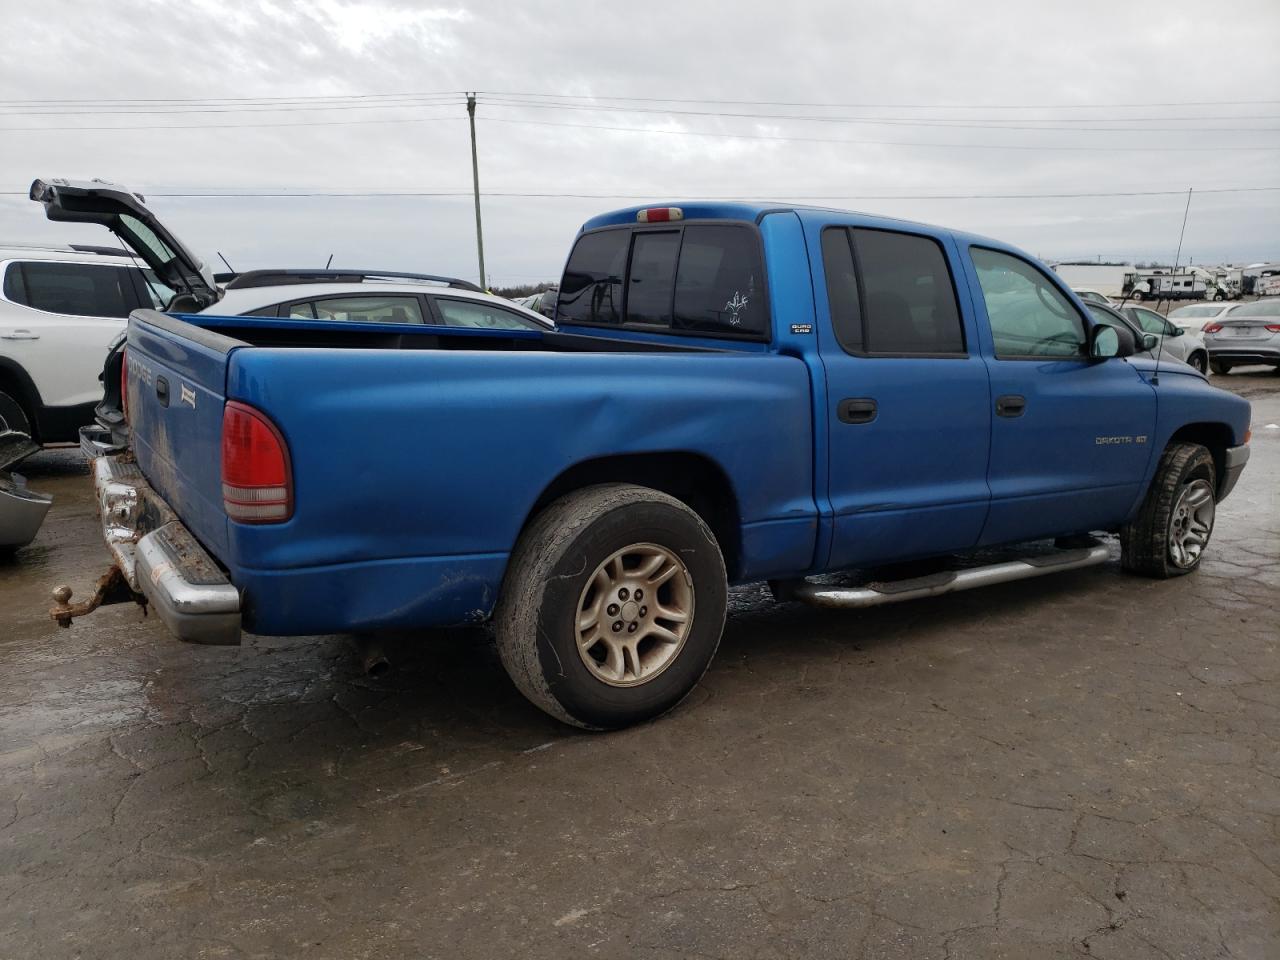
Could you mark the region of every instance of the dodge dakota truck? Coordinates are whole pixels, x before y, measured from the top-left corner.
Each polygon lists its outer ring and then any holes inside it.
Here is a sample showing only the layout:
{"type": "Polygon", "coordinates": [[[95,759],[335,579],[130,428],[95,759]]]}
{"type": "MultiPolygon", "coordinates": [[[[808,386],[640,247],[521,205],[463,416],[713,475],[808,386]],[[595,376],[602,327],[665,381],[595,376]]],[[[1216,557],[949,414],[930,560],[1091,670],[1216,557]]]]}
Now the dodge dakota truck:
{"type": "MultiPolygon", "coordinates": [[[[1097,323],[1050,269],[1010,245],[945,229],[835,210],[718,202],[624,209],[591,219],[576,237],[560,283],[555,330],[490,330],[135,311],[129,322],[124,379],[132,452],[95,461],[94,471],[117,592],[144,597],[176,637],[235,644],[244,629],[269,636],[420,628],[491,621],[502,661],[520,691],[550,715],[585,728],[614,729],[659,715],[684,699],[710,664],[724,626],[728,584],[769,581],[777,596],[852,609],[1099,564],[1111,554],[1091,533],[1118,533],[1124,570],[1161,579],[1195,571],[1212,532],[1216,505],[1230,492],[1248,458],[1250,406],[1182,363],[1136,356],[1156,344],[1097,323]],[[961,558],[905,579],[817,577],[942,557],[961,558]]],[[[53,614],[66,623],[81,612],[63,587],[53,614]]]]}

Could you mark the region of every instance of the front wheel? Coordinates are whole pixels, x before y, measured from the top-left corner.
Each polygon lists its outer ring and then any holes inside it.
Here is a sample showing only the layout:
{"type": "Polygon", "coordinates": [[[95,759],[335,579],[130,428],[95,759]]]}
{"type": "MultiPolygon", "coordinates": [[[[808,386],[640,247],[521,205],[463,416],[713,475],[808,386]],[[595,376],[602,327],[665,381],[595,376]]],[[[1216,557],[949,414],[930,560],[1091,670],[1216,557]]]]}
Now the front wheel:
{"type": "Polygon", "coordinates": [[[1144,296],[1143,292],[1139,290],[1135,290],[1132,294],[1132,299],[1136,302],[1141,302],[1144,300],[1144,296]]]}
{"type": "Polygon", "coordinates": [[[1213,530],[1215,515],[1216,470],[1212,456],[1203,445],[1188,443],[1172,443],[1164,450],[1150,488],[1135,518],[1121,530],[1122,567],[1132,572],[1163,579],[1190,573],[1198,567],[1213,530]]]}
{"type": "Polygon", "coordinates": [[[1197,352],[1191,355],[1187,362],[1201,374],[1206,374],[1208,370],[1208,364],[1207,355],[1197,352]]]}
{"type": "Polygon", "coordinates": [[[723,629],[727,600],[726,568],[715,537],[699,516],[684,503],[656,490],[624,484],[606,484],[578,490],[553,503],[534,519],[511,555],[494,621],[499,655],[513,682],[532,703],[563,722],[591,729],[614,729],[651,719],[674,707],[693,689],[714,656],[723,629]]]}

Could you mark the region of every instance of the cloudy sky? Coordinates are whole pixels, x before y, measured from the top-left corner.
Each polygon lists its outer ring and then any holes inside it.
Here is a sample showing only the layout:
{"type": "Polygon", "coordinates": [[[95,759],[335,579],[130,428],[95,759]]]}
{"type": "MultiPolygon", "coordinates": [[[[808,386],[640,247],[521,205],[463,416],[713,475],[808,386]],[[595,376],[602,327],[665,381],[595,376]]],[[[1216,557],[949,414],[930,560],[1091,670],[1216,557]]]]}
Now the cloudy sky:
{"type": "Polygon", "coordinates": [[[137,189],[177,234],[212,263],[220,250],[237,269],[271,266],[374,266],[476,276],[469,141],[462,90],[481,90],[477,115],[487,268],[495,285],[555,278],[577,227],[593,213],[648,200],[713,197],[792,199],[934,222],[1000,237],[1047,258],[1173,259],[1188,187],[1194,188],[1183,253],[1198,263],[1280,258],[1280,4],[1177,2],[817,2],[475,3],[434,6],[407,2],[71,2],[5,3],[0,48],[0,240],[104,242],[92,227],[48,224],[24,192],[33,177],[103,177],[137,189]]]}

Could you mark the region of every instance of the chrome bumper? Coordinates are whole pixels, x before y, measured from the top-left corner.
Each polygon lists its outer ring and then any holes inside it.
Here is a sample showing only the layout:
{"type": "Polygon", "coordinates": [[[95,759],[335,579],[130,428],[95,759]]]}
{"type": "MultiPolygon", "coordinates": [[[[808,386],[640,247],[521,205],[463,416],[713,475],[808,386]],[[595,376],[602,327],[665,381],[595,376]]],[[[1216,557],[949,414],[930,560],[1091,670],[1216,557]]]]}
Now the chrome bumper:
{"type": "Polygon", "coordinates": [[[110,431],[103,427],[97,425],[83,426],[79,429],[79,442],[81,451],[88,459],[93,460],[100,457],[118,454],[123,452],[124,447],[113,441],[110,431]]]}
{"type": "Polygon", "coordinates": [[[1217,501],[1220,502],[1226,498],[1236,484],[1250,456],[1250,449],[1248,444],[1236,447],[1229,448],[1225,451],[1223,476],[1219,486],[1217,501]]]}
{"type": "Polygon", "coordinates": [[[112,456],[99,456],[94,462],[94,476],[104,538],[129,588],[145,597],[172,634],[181,640],[209,644],[239,644],[241,632],[241,605],[238,591],[214,561],[148,483],[136,465],[112,456]]]}

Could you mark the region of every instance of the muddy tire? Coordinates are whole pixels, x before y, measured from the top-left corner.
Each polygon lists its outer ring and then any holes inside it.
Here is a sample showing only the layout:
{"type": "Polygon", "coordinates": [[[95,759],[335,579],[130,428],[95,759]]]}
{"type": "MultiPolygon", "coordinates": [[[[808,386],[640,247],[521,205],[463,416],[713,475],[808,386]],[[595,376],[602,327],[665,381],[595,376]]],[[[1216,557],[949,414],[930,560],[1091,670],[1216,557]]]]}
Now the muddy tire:
{"type": "Polygon", "coordinates": [[[7,430],[16,430],[31,435],[32,431],[30,421],[21,404],[10,394],[0,391],[0,431],[7,430]]]}
{"type": "Polygon", "coordinates": [[[1121,564],[1125,570],[1145,576],[1163,579],[1188,574],[1197,568],[1210,539],[1214,523],[1216,472],[1212,455],[1203,445],[1189,443],[1172,443],[1163,452],[1150,488],[1135,518],[1121,530],[1121,564]]]}
{"type": "Polygon", "coordinates": [[[653,489],[623,484],[604,484],[575,491],[549,505],[530,523],[511,555],[495,615],[495,632],[500,659],[515,685],[533,704],[563,722],[590,729],[616,729],[654,718],[676,706],[696,686],[716,652],[724,624],[727,596],[725,563],[715,537],[699,516],[681,501],[653,489]]]}

